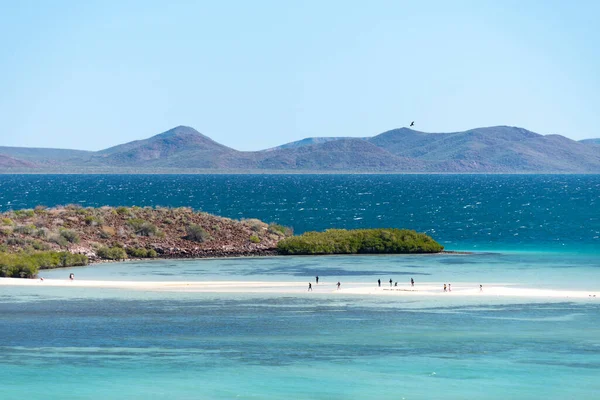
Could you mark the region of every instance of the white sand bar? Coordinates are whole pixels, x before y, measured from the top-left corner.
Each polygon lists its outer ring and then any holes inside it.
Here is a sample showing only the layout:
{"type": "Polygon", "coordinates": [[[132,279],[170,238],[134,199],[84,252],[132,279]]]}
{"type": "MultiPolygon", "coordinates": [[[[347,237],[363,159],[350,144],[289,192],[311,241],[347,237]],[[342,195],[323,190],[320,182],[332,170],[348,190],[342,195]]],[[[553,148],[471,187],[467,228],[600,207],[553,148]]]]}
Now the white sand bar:
{"type": "MultiPolygon", "coordinates": [[[[300,293],[311,294],[308,290],[308,282],[237,281],[116,281],[44,279],[34,279],[0,278],[0,286],[54,287],[75,288],[98,288],[155,291],[186,292],[230,293],[279,293],[283,294],[300,293]]],[[[483,284],[483,291],[479,290],[479,283],[464,283],[452,284],[452,292],[443,292],[443,283],[420,284],[414,287],[404,286],[391,287],[383,284],[381,288],[371,283],[343,283],[338,291],[336,284],[328,282],[319,284],[312,283],[312,293],[323,293],[353,295],[408,296],[442,296],[451,297],[474,296],[552,298],[596,298],[600,301],[600,292],[580,290],[554,290],[548,289],[516,287],[510,284],[483,284]]]]}

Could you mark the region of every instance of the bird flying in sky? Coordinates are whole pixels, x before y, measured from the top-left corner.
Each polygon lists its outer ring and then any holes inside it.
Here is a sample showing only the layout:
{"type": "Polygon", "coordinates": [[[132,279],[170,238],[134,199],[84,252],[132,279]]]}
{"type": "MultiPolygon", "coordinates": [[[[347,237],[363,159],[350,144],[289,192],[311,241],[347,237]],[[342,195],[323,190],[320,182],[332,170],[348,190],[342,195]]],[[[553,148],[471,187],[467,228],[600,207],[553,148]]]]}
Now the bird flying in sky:
{"type": "Polygon", "coordinates": [[[414,126],[414,121],[412,121],[410,125],[410,127],[414,126]]]}

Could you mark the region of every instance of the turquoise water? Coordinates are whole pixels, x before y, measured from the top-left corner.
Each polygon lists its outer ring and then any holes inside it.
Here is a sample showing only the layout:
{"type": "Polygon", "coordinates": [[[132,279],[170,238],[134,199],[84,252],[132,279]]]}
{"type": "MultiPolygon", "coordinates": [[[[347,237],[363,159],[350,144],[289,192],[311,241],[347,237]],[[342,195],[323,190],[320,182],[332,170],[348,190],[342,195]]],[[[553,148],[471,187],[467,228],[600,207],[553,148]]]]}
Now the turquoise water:
{"type": "MultiPolygon", "coordinates": [[[[402,399],[597,399],[600,388],[600,304],[598,298],[568,299],[470,297],[400,297],[353,295],[324,291],[284,294],[228,294],[38,287],[0,287],[0,399],[8,399],[402,399]]],[[[107,264],[42,272],[45,278],[66,279],[72,271],[78,279],[166,281],[244,280],[307,282],[319,275],[324,287],[340,280],[344,287],[392,279],[406,286],[411,277],[419,284],[465,283],[595,291],[600,281],[600,223],[599,218],[600,176],[481,176],[428,175],[286,176],[177,176],[0,176],[0,206],[2,210],[73,203],[85,205],[149,205],[188,206],[234,218],[255,217],[294,226],[296,231],[383,226],[409,227],[428,232],[451,249],[487,250],[468,255],[360,256],[242,258],[214,260],[166,260],[107,264]]]]}
{"type": "MultiPolygon", "coordinates": [[[[388,297],[337,294],[332,292],[285,294],[222,294],[137,291],[79,288],[9,287],[0,294],[0,371],[11,379],[0,381],[2,399],[145,399],[210,399],[251,398],[346,399],[350,398],[415,399],[448,398],[595,399],[600,388],[600,299],[587,298],[574,301],[515,298],[388,297]]],[[[597,291],[600,261],[595,255],[512,253],[488,253],[450,256],[360,256],[161,261],[109,264],[44,272],[46,278],[66,279],[72,270],[78,279],[131,280],[281,280],[306,283],[318,273],[326,285],[339,280],[345,285],[391,278],[405,284],[413,276],[417,285],[448,281],[597,291]]]]}
{"type": "Polygon", "coordinates": [[[600,175],[204,175],[0,175],[0,210],[32,208],[40,204],[51,206],[77,203],[86,206],[121,205],[190,207],[230,218],[258,218],[268,222],[277,222],[293,227],[297,233],[334,227],[341,228],[390,227],[409,228],[428,233],[451,250],[491,250],[600,252],[600,175]]]}

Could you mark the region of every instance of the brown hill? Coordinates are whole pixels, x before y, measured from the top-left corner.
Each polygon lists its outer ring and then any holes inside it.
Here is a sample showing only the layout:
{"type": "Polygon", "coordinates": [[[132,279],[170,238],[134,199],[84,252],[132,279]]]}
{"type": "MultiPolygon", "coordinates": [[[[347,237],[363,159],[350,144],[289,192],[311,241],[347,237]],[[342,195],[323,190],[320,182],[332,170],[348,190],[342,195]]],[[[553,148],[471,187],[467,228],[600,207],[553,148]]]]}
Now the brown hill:
{"type": "Polygon", "coordinates": [[[94,161],[98,161],[104,164],[115,165],[132,165],[141,166],[195,168],[212,168],[219,167],[219,159],[224,155],[237,152],[232,149],[220,144],[201,134],[192,128],[184,126],[179,126],[170,130],[147,139],[132,142],[102,150],[94,156],[94,161]]]}
{"type": "Polygon", "coordinates": [[[30,162],[25,161],[17,159],[4,155],[0,154],[0,167],[3,168],[32,168],[36,167],[36,165],[30,162]]]}
{"type": "Polygon", "coordinates": [[[20,250],[44,250],[67,251],[86,255],[91,259],[97,259],[103,249],[121,247],[134,257],[149,250],[155,251],[157,257],[198,257],[260,255],[273,253],[278,241],[287,235],[292,234],[290,230],[274,224],[269,225],[256,219],[239,221],[219,217],[201,212],[195,212],[188,208],[157,208],[121,207],[83,208],[76,206],[69,206],[59,208],[47,209],[39,207],[34,210],[23,210],[7,212],[0,215],[0,251],[16,252],[20,250]]]}

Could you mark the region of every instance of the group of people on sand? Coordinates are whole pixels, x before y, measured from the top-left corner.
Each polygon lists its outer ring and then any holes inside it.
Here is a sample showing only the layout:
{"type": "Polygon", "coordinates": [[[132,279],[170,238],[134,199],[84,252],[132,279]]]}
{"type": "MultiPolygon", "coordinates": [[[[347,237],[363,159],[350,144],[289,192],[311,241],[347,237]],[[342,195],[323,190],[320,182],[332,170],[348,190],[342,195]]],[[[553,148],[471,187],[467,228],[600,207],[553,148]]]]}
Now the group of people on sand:
{"type": "MultiPolygon", "coordinates": [[[[452,290],[451,285],[449,282],[448,284],[444,283],[443,286],[443,292],[451,292],[452,290]]],[[[390,277],[389,283],[391,288],[393,286],[398,286],[398,282],[394,282],[390,277]]],[[[414,287],[415,282],[413,278],[411,276],[410,283],[411,287],[414,287]]],[[[308,291],[312,291],[312,284],[310,281],[308,284],[308,291]]],[[[339,290],[341,285],[342,284],[338,281],[336,285],[337,285],[337,290],[339,290]]],[[[377,279],[378,287],[381,287],[381,279],[377,279]]],[[[315,279],[316,284],[320,283],[319,282],[319,276],[316,276],[315,279]]],[[[483,287],[480,283],[479,288],[481,293],[483,291],[483,287]]]]}
{"type": "MultiPolygon", "coordinates": [[[[312,284],[310,281],[308,284],[308,291],[312,291],[312,284]]],[[[318,286],[319,283],[319,278],[318,274],[315,278],[315,281],[318,286]]],[[[340,290],[341,283],[338,281],[336,285],[337,285],[337,290],[340,290]]]]}
{"type": "MultiPolygon", "coordinates": [[[[391,288],[393,286],[397,287],[398,286],[398,282],[396,280],[395,284],[391,278],[390,278],[389,282],[391,288]]],[[[414,287],[414,280],[412,277],[410,280],[411,287],[414,287]]],[[[381,287],[381,279],[378,279],[377,284],[378,282],[378,287],[381,287]]]]}

